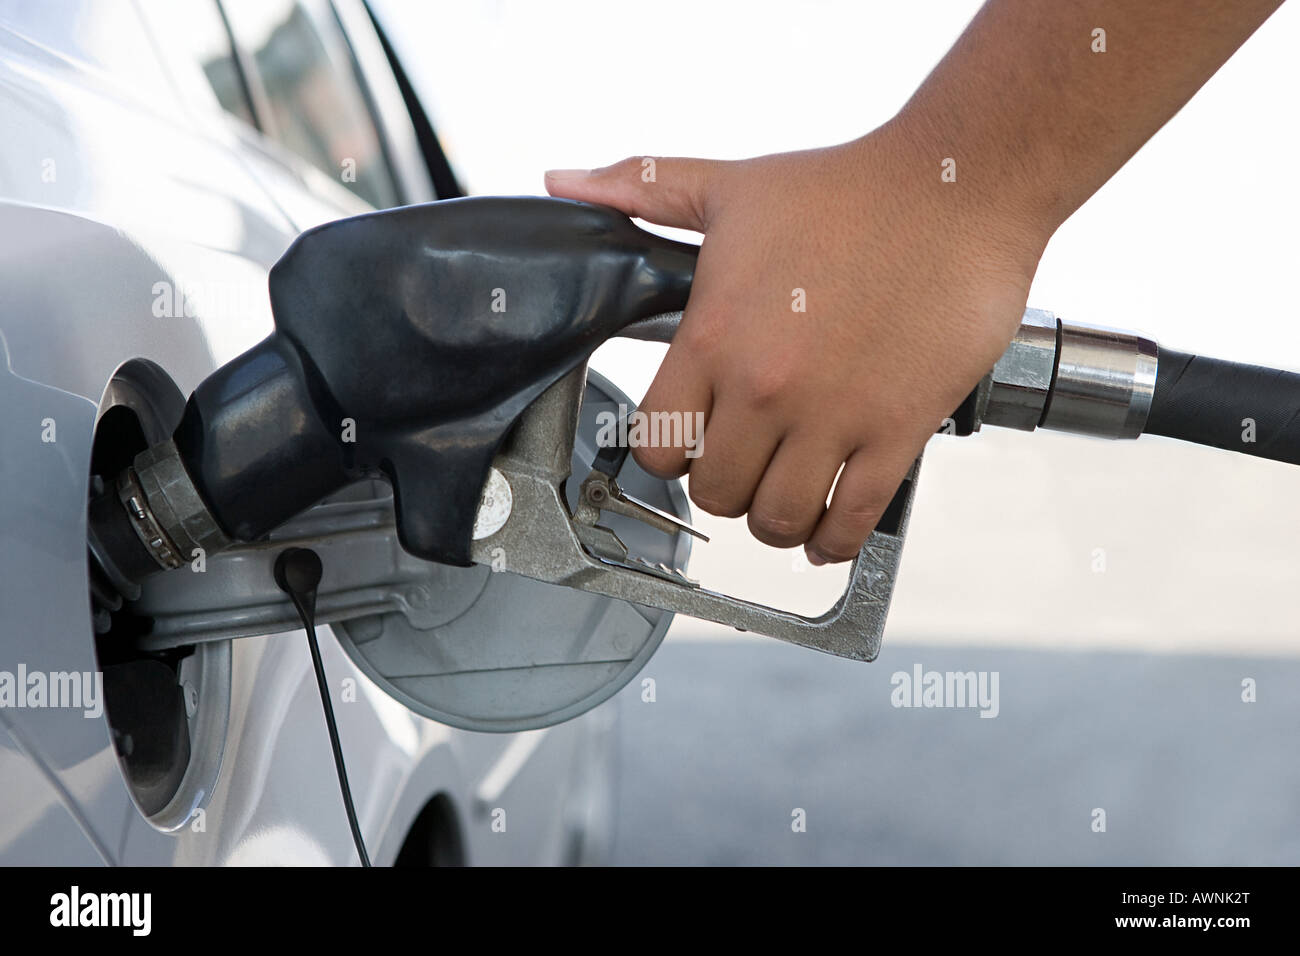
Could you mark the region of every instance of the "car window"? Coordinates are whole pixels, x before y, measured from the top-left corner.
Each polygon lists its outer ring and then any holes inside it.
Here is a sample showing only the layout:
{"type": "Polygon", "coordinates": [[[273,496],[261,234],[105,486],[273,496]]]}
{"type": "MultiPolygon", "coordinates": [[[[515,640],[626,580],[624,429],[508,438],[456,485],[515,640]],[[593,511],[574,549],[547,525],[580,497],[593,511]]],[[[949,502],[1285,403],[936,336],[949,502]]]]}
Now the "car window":
{"type": "Polygon", "coordinates": [[[222,6],[235,41],[247,57],[244,65],[252,67],[255,102],[264,101],[266,115],[258,117],[266,134],[376,207],[397,205],[400,196],[363,91],[346,47],[346,41],[327,1],[319,0],[224,0],[222,6]]]}
{"type": "Polygon", "coordinates": [[[217,0],[144,0],[143,8],[152,27],[158,34],[162,43],[169,45],[183,44],[186,52],[200,66],[220,105],[227,111],[251,126],[256,125],[250,94],[236,58],[235,51],[217,0]]]}

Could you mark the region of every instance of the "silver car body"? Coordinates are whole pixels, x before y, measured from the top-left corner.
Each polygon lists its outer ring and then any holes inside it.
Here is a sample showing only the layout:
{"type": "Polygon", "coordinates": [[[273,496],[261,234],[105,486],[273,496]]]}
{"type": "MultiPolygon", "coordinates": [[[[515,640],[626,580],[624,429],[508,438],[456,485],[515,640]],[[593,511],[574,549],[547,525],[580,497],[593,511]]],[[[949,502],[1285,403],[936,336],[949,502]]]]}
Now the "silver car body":
{"type": "MultiPolygon", "coordinates": [[[[293,238],[308,226],[369,208],[349,189],[225,113],[165,4],[138,0],[58,0],[40,4],[0,3],[0,585],[0,671],[96,672],[87,584],[86,507],[92,439],[110,387],[153,391],[153,401],[176,402],[213,369],[263,338],[272,327],[264,277],[293,238]],[[159,281],[167,284],[189,308],[159,309],[159,281]]],[[[126,785],[105,718],[67,707],[0,707],[0,864],[355,864],[305,638],[300,632],[212,645],[194,689],[207,713],[195,731],[191,788],[183,812],[146,819],[126,785]]],[[[360,823],[375,863],[393,863],[422,810],[437,803],[471,863],[556,863],[572,858],[577,834],[598,847],[608,809],[610,706],[549,730],[498,736],[457,731],[412,714],[363,677],[323,627],[320,631],[330,681],[355,680],[356,702],[336,708],[360,823]]],[[[368,91],[375,122],[407,200],[434,199],[411,119],[361,0],[303,4],[338,20],[368,91]]]]}

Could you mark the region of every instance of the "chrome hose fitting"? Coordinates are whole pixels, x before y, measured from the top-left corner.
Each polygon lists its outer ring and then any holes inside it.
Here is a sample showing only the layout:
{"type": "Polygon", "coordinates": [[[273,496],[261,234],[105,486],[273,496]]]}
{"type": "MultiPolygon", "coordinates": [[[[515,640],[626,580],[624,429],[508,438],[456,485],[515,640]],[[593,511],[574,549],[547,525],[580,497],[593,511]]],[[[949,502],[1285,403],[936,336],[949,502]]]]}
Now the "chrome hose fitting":
{"type": "Polygon", "coordinates": [[[1133,439],[1142,434],[1152,404],[1159,351],[1154,341],[1131,333],[1061,321],[1051,312],[1028,309],[1016,336],[990,375],[987,399],[978,417],[985,424],[1031,431],[1038,427],[1108,438],[1133,439]]]}

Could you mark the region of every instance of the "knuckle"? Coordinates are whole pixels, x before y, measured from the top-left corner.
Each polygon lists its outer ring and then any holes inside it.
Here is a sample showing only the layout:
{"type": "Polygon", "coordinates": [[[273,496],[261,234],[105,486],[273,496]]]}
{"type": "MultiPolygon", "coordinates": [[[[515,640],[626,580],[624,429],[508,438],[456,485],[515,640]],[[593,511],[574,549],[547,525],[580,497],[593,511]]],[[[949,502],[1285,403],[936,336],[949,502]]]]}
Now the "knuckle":
{"type": "Polygon", "coordinates": [[[834,510],[830,517],[830,521],[833,527],[839,528],[851,536],[860,535],[864,540],[881,518],[884,510],[880,507],[873,504],[860,506],[847,505],[842,508],[834,510]]]}
{"type": "Polygon", "coordinates": [[[746,401],[756,409],[769,409],[788,394],[793,380],[792,372],[789,365],[782,363],[770,363],[746,370],[742,386],[746,401]]]}
{"type": "Polygon", "coordinates": [[[639,466],[652,476],[662,479],[677,478],[686,472],[687,467],[682,450],[669,447],[648,445],[632,447],[632,456],[639,466]]]}
{"type": "Polygon", "coordinates": [[[748,524],[752,534],[761,542],[777,547],[792,547],[807,541],[809,528],[805,520],[769,511],[750,511],[748,524]]]}
{"type": "Polygon", "coordinates": [[[861,547],[853,548],[815,543],[814,546],[817,553],[829,563],[841,563],[849,561],[856,557],[861,547]]]}
{"type": "Polygon", "coordinates": [[[876,482],[869,487],[862,485],[837,489],[832,499],[827,517],[829,525],[853,535],[861,533],[864,538],[879,520],[892,495],[892,491],[886,491],[876,482]]]}
{"type": "Polygon", "coordinates": [[[698,308],[691,309],[689,303],[686,315],[675,337],[671,347],[675,348],[680,345],[685,354],[697,358],[713,354],[723,345],[726,336],[725,321],[722,315],[715,311],[698,308]]]}
{"type": "Polygon", "coordinates": [[[722,517],[735,518],[744,514],[748,506],[748,501],[744,495],[715,485],[705,480],[698,480],[693,474],[689,489],[689,497],[694,504],[707,513],[722,517]]]}
{"type": "Polygon", "coordinates": [[[881,509],[873,506],[832,508],[824,520],[824,526],[819,532],[813,544],[820,555],[829,561],[836,562],[848,561],[856,556],[881,517],[881,509]]]}
{"type": "Polygon", "coordinates": [[[690,210],[695,221],[706,232],[712,219],[714,202],[713,196],[718,163],[705,160],[693,160],[687,166],[687,172],[682,187],[682,201],[690,210]]]}
{"type": "Polygon", "coordinates": [[[639,172],[641,165],[641,158],[636,156],[628,156],[609,166],[596,170],[596,174],[601,175],[611,175],[617,177],[635,170],[639,172]]]}

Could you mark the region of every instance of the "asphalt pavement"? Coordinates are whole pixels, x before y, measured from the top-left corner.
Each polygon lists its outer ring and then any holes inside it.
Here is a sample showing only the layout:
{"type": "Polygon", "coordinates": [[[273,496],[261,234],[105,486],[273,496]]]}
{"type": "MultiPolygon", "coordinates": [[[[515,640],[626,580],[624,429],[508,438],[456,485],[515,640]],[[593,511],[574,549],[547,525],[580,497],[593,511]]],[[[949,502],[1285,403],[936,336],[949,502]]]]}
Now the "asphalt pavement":
{"type": "MultiPolygon", "coordinates": [[[[1284,658],[994,648],[888,642],[875,664],[858,664],[766,640],[669,637],[642,675],[619,694],[621,747],[613,862],[620,864],[899,864],[1296,865],[1300,857],[1300,660],[1284,658]],[[987,700],[997,674],[997,717],[980,717],[980,707],[900,707],[894,703],[925,700],[895,674],[913,675],[983,672],[987,700]],[[653,702],[647,702],[646,678],[653,679],[653,702]]],[[[959,704],[954,692],[930,698],[959,704]]]]}

